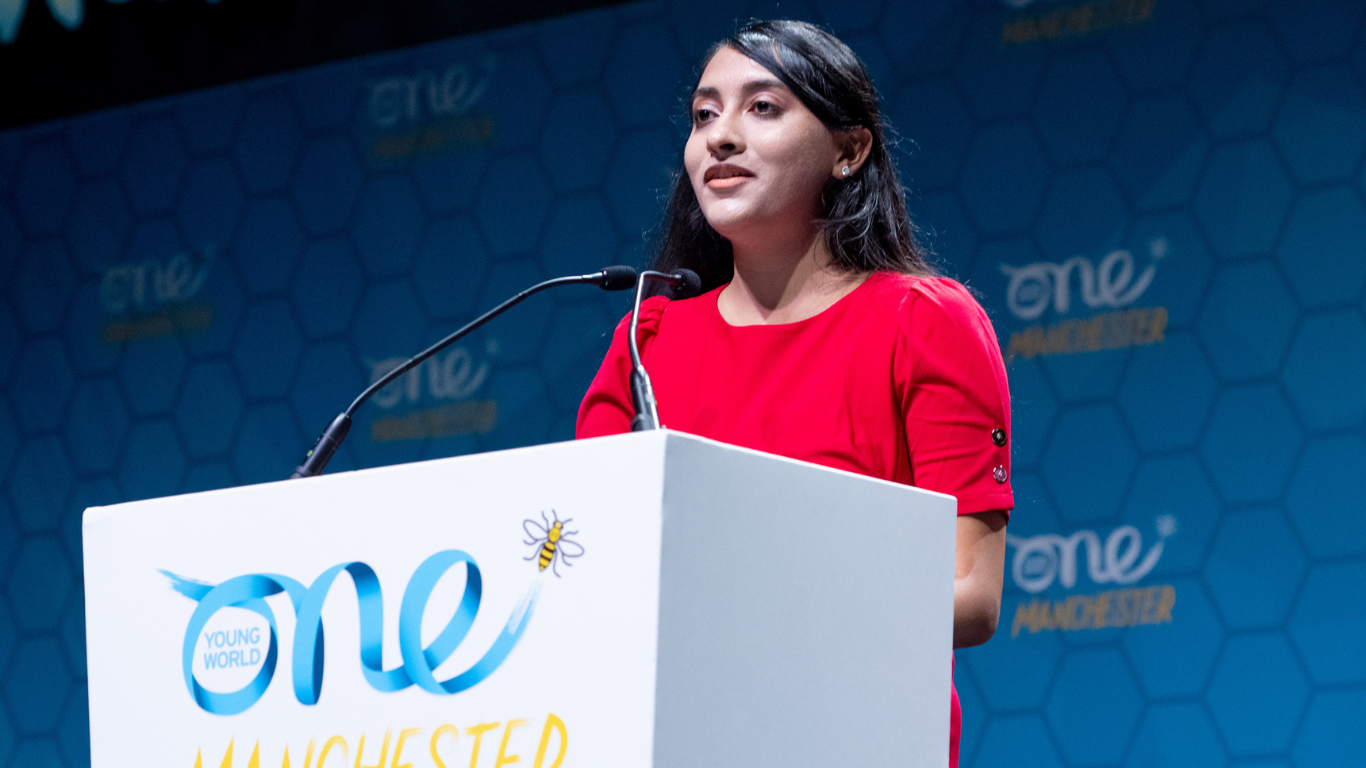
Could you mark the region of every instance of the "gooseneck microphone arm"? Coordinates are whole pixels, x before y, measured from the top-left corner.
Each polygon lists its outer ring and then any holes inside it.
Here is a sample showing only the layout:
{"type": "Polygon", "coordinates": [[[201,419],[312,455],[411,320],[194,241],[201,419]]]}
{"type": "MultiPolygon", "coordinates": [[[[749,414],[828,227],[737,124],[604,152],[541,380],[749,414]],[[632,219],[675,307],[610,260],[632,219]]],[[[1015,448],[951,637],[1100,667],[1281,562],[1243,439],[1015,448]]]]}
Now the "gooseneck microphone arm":
{"type": "Polygon", "coordinates": [[[640,358],[637,335],[639,315],[645,282],[650,279],[662,281],[676,287],[675,293],[684,296],[696,293],[700,288],[701,282],[699,276],[691,270],[680,269],[672,273],[666,273],[650,270],[641,272],[636,286],[636,293],[629,324],[628,343],[632,364],[630,379],[630,389],[636,414],[631,422],[631,432],[661,429],[657,403],[650,378],[640,358]]]}
{"type": "Polygon", "coordinates": [[[591,274],[561,277],[541,282],[521,291],[387,373],[368,387],[340,414],[327,427],[289,479],[320,475],[350,430],[353,415],[362,404],[382,388],[444,348],[475,330],[533,294],[552,287],[571,284],[595,284],[607,291],[624,290],[636,286],[638,281],[636,271],[630,267],[613,266],[591,274]]]}

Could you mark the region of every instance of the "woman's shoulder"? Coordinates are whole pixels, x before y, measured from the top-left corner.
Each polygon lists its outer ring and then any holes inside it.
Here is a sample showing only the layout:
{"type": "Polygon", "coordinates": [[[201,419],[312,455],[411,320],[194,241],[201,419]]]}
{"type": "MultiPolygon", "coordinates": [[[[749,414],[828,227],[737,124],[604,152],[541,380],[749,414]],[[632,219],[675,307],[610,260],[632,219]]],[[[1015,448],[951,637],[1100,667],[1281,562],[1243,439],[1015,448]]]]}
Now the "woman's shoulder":
{"type": "Polygon", "coordinates": [[[985,311],[969,289],[957,280],[942,276],[927,276],[887,272],[878,272],[869,277],[872,302],[884,309],[900,315],[903,319],[932,316],[948,321],[977,322],[986,318],[985,311]]]}
{"type": "Polygon", "coordinates": [[[716,295],[722,288],[717,288],[696,296],[683,299],[671,299],[664,296],[654,296],[642,302],[641,316],[643,323],[647,313],[656,325],[667,320],[670,325],[685,324],[705,321],[716,313],[716,295]]]}
{"type": "MultiPolygon", "coordinates": [[[[685,299],[671,299],[660,294],[642,300],[638,322],[639,335],[642,339],[652,337],[658,333],[661,324],[667,321],[670,326],[702,322],[709,316],[708,312],[715,312],[715,293],[721,289],[717,288],[701,295],[685,299]]],[[[619,329],[629,325],[630,315],[628,310],[619,323],[619,329]]]]}

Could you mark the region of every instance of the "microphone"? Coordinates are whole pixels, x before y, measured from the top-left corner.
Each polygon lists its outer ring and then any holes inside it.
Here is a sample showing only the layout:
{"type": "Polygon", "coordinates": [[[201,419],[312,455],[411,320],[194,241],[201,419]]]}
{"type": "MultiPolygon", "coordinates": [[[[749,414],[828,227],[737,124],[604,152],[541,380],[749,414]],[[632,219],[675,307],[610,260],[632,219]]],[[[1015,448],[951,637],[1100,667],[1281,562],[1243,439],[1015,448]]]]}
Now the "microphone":
{"type": "Polygon", "coordinates": [[[661,428],[656,401],[651,381],[640,359],[637,337],[638,318],[646,279],[658,280],[674,286],[674,296],[685,298],[699,292],[702,283],[696,272],[688,269],[679,269],[671,273],[648,270],[641,272],[636,287],[636,293],[630,320],[628,343],[632,364],[630,387],[636,414],[631,423],[631,432],[652,430],[661,428]]]}
{"type": "MultiPolygon", "coordinates": [[[[375,393],[400,376],[452,343],[467,335],[531,295],[547,288],[571,284],[592,284],[609,291],[625,290],[637,286],[638,280],[636,270],[626,266],[611,266],[590,274],[556,278],[533,285],[503,302],[430,347],[414,356],[370,385],[348,407],[332,421],[290,477],[290,479],[320,475],[348,433],[354,412],[375,393]]],[[[640,299],[637,291],[637,307],[640,299]]]]}

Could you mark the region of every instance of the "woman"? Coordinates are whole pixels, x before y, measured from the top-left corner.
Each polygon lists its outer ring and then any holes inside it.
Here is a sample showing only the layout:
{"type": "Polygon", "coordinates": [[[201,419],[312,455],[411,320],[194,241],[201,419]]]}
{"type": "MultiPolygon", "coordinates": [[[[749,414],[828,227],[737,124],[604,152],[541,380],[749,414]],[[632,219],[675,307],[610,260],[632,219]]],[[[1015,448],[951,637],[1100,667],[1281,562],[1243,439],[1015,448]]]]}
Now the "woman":
{"type": "MultiPolygon", "coordinates": [[[[954,648],[983,644],[993,634],[1000,610],[1007,516],[1014,503],[1009,483],[1009,395],[999,347],[989,319],[962,285],[934,274],[921,255],[888,150],[874,89],[861,62],[843,42],[807,23],[755,22],[710,49],[690,104],[692,129],[666,216],[654,269],[692,268],[702,276],[705,294],[681,301],[654,296],[643,305],[638,335],[644,362],[651,373],[663,423],[680,431],[957,496],[954,648]]],[[[582,438],[629,431],[632,409],[625,319],[579,411],[577,434],[582,438]]],[[[950,763],[956,766],[960,717],[956,690],[952,696],[950,763]]]]}

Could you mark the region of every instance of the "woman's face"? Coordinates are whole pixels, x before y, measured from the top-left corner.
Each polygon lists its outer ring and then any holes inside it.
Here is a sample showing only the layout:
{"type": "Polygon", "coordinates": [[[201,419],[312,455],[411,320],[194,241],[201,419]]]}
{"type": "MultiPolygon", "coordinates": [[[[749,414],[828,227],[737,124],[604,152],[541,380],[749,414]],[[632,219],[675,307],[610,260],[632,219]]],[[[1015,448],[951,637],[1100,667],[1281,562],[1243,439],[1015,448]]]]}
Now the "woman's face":
{"type": "Polygon", "coordinates": [[[791,236],[793,227],[809,229],[818,215],[821,188],[837,170],[843,153],[840,140],[810,110],[767,69],[728,46],[717,52],[703,73],[691,104],[692,130],[685,149],[684,164],[706,220],[721,234],[733,242],[768,233],[791,236]]]}

